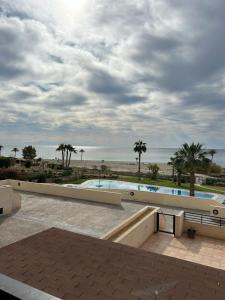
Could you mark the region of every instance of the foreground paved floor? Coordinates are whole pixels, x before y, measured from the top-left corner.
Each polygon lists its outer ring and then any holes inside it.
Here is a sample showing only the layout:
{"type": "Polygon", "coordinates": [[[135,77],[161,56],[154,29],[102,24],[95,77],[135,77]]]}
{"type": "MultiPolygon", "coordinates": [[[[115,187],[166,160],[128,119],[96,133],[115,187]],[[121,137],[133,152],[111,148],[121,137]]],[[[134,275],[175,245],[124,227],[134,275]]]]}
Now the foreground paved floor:
{"type": "Polygon", "coordinates": [[[67,198],[57,197],[27,193],[21,193],[22,197],[22,208],[16,213],[9,217],[0,217],[0,247],[10,244],[21,239],[39,232],[51,227],[55,227],[92,236],[99,237],[106,233],[111,229],[145,206],[144,204],[139,203],[122,203],[122,206],[108,205],[85,201],[73,200],[67,198]]]}
{"type": "Polygon", "coordinates": [[[141,249],[178,258],[186,260],[217,268],[224,269],[225,271],[225,241],[204,237],[197,235],[195,239],[191,239],[184,235],[180,238],[174,238],[173,235],[161,233],[155,234],[148,240],[142,245],[141,249]]]}

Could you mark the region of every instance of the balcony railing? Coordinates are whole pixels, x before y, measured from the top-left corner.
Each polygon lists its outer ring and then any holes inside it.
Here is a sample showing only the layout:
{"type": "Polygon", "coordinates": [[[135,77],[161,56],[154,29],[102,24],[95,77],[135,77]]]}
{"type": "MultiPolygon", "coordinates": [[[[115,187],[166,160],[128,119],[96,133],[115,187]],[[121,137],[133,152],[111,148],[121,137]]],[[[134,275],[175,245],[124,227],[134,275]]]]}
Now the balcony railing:
{"type": "Polygon", "coordinates": [[[190,222],[193,222],[208,225],[212,225],[216,226],[225,227],[225,218],[218,217],[207,215],[196,213],[189,212],[185,212],[184,215],[184,219],[190,222]]]}

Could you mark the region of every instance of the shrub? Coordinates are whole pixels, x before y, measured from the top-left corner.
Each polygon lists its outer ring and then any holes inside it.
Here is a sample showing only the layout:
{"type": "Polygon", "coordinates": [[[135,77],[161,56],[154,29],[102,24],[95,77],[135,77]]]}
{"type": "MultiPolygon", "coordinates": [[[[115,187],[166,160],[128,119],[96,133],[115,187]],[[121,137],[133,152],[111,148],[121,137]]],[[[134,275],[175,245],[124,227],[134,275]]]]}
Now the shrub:
{"type": "Polygon", "coordinates": [[[160,169],[160,167],[156,164],[148,164],[147,167],[149,169],[149,173],[151,170],[151,175],[150,173],[151,179],[155,179],[153,180],[157,179],[158,173],[160,169]]]}
{"type": "Polygon", "coordinates": [[[13,162],[12,158],[8,157],[0,157],[0,168],[6,168],[10,167],[13,163],[13,162]]]}
{"type": "Polygon", "coordinates": [[[44,173],[37,173],[39,174],[34,174],[28,179],[31,181],[35,181],[39,183],[45,183],[47,178],[47,175],[44,173]]]}
{"type": "Polygon", "coordinates": [[[26,168],[30,168],[32,164],[32,162],[28,160],[28,161],[25,162],[25,166],[26,168]]]}
{"type": "Polygon", "coordinates": [[[71,168],[64,170],[62,175],[65,176],[69,176],[73,173],[73,169],[71,168]]]}
{"type": "Polygon", "coordinates": [[[205,184],[208,185],[212,185],[212,186],[216,185],[225,186],[225,181],[224,181],[220,178],[206,178],[205,184]]]}
{"type": "Polygon", "coordinates": [[[56,178],[54,181],[54,183],[60,184],[64,182],[63,181],[61,178],[56,178]]]}
{"type": "Polygon", "coordinates": [[[0,180],[11,179],[17,179],[18,177],[18,172],[16,170],[10,169],[0,169],[0,180]]]}

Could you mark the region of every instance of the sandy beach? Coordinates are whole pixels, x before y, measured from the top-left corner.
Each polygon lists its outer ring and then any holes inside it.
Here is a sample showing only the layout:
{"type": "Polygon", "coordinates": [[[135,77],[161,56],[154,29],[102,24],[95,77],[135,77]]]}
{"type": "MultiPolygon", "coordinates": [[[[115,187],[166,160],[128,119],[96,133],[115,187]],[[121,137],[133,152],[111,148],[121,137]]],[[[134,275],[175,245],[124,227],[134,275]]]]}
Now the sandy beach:
{"type": "MultiPolygon", "coordinates": [[[[71,167],[78,167],[93,168],[95,165],[98,169],[102,165],[106,165],[107,167],[113,171],[118,171],[131,172],[135,173],[138,169],[138,164],[133,162],[117,161],[106,161],[86,160],[80,161],[82,160],[72,160],[71,163],[71,167]]],[[[162,174],[167,175],[171,175],[172,171],[172,168],[165,163],[157,163],[160,168],[160,169],[159,173],[162,174]]],[[[150,172],[149,171],[147,167],[148,163],[141,163],[141,171],[144,173],[150,172]]]]}

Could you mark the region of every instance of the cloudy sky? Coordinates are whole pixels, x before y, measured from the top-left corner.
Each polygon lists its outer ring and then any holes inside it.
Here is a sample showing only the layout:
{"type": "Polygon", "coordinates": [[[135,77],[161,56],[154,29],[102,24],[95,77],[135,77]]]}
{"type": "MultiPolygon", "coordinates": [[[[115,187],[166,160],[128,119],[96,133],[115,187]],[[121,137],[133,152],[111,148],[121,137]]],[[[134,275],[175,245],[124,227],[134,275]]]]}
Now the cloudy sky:
{"type": "Polygon", "coordinates": [[[57,144],[61,142],[69,142],[78,145],[128,145],[141,138],[154,147],[165,147],[176,146],[186,141],[199,141],[210,147],[218,148],[225,147],[225,10],[225,0],[112,0],[0,0],[0,99],[1,109],[0,144],[13,144],[26,142],[35,143],[57,144]]]}

